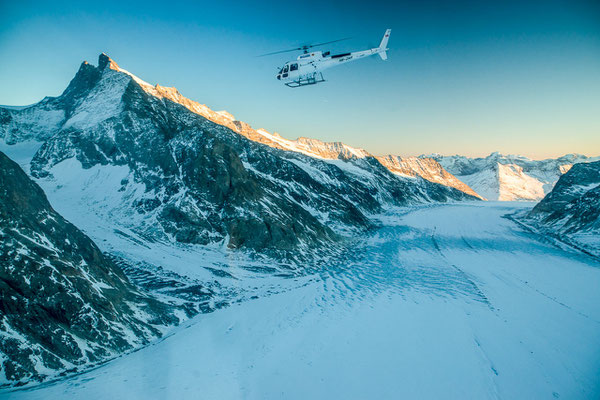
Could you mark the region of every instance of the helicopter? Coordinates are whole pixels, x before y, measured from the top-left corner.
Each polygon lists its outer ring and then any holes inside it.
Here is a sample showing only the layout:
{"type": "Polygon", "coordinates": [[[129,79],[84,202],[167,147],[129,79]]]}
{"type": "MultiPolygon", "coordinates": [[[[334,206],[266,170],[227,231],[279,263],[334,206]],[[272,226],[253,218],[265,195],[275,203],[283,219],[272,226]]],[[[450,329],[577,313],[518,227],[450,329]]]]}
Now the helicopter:
{"type": "Polygon", "coordinates": [[[387,46],[391,31],[391,29],[387,29],[381,41],[379,47],[373,48],[367,50],[331,55],[330,51],[316,51],[308,52],[311,48],[349,39],[347,38],[321,43],[301,46],[297,48],[269,53],[260,56],[265,56],[289,52],[302,50],[303,54],[299,55],[296,60],[287,62],[279,71],[276,76],[277,79],[283,82],[286,86],[294,88],[325,82],[322,72],[323,70],[363,58],[377,54],[383,61],[387,60],[387,46]]]}

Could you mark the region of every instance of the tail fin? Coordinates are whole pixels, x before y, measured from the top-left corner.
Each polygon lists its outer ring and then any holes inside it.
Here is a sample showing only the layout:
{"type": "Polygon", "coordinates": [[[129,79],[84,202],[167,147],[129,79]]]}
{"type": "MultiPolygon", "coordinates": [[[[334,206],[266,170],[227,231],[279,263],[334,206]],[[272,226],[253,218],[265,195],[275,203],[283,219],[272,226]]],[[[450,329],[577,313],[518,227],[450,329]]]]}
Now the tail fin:
{"type": "Polygon", "coordinates": [[[388,50],[387,46],[391,32],[391,29],[387,29],[382,39],[379,47],[379,51],[378,53],[382,60],[387,60],[387,55],[386,50],[388,50]]]}

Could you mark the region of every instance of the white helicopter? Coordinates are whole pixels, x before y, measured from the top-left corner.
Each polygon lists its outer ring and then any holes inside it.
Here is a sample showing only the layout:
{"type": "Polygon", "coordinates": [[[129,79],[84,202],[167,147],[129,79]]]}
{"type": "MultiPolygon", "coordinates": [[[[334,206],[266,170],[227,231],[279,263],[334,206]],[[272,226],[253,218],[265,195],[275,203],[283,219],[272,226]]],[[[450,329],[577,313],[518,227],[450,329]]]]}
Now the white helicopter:
{"type": "Polygon", "coordinates": [[[330,51],[324,52],[320,51],[308,52],[310,48],[349,39],[346,38],[318,44],[308,45],[293,49],[274,52],[262,55],[264,56],[294,51],[303,50],[303,54],[297,57],[295,61],[287,62],[280,70],[276,76],[277,79],[282,81],[288,87],[298,87],[316,84],[325,81],[322,74],[323,70],[352,61],[378,54],[382,60],[387,60],[387,46],[391,31],[391,29],[387,29],[378,48],[334,55],[330,55],[330,51]]]}

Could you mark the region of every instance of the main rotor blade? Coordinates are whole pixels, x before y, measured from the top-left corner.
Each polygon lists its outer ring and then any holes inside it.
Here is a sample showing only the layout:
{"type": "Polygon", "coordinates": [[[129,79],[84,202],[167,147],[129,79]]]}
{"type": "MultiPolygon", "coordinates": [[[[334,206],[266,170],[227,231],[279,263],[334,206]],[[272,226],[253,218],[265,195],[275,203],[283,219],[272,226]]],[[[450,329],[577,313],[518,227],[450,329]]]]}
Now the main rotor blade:
{"type": "Polygon", "coordinates": [[[343,41],[351,39],[351,37],[346,37],[348,38],[344,38],[326,42],[315,44],[310,44],[291,49],[278,51],[259,55],[256,57],[261,57],[278,54],[290,52],[295,51],[305,51],[309,49],[310,48],[324,45],[341,41],[343,41]]]}
{"type": "Polygon", "coordinates": [[[332,43],[348,40],[353,38],[349,37],[346,37],[348,38],[344,38],[331,41],[315,44],[310,45],[307,47],[313,47],[320,46],[332,43]]]}
{"type": "Polygon", "coordinates": [[[298,47],[300,48],[296,48],[287,50],[283,50],[259,55],[256,57],[262,57],[272,55],[289,52],[295,51],[304,50],[304,47],[298,47]]]}

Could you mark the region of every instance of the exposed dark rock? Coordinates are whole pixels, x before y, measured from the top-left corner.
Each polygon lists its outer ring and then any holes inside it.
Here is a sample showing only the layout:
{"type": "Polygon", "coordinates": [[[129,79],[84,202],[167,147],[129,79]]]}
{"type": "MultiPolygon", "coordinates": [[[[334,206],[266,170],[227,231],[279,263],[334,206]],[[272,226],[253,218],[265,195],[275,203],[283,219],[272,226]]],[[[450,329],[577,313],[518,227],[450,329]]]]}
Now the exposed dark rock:
{"type": "Polygon", "coordinates": [[[173,314],[171,306],[159,302],[133,287],[119,268],[103,254],[89,238],[53,210],[41,188],[12,160],[0,152],[0,351],[3,355],[0,383],[44,379],[44,370],[60,371],[102,360],[143,344],[161,335],[161,327],[180,322],[173,314]]]}
{"type": "Polygon", "coordinates": [[[553,190],[526,215],[522,217],[522,221],[534,228],[544,235],[564,243],[592,256],[600,257],[600,161],[576,164],[558,180],[553,190]]]}
{"type": "Polygon", "coordinates": [[[576,164],[564,175],[559,179],[554,188],[545,198],[536,205],[528,216],[544,225],[552,226],[561,232],[568,234],[584,231],[591,231],[600,230],[600,161],[576,164]]]}

